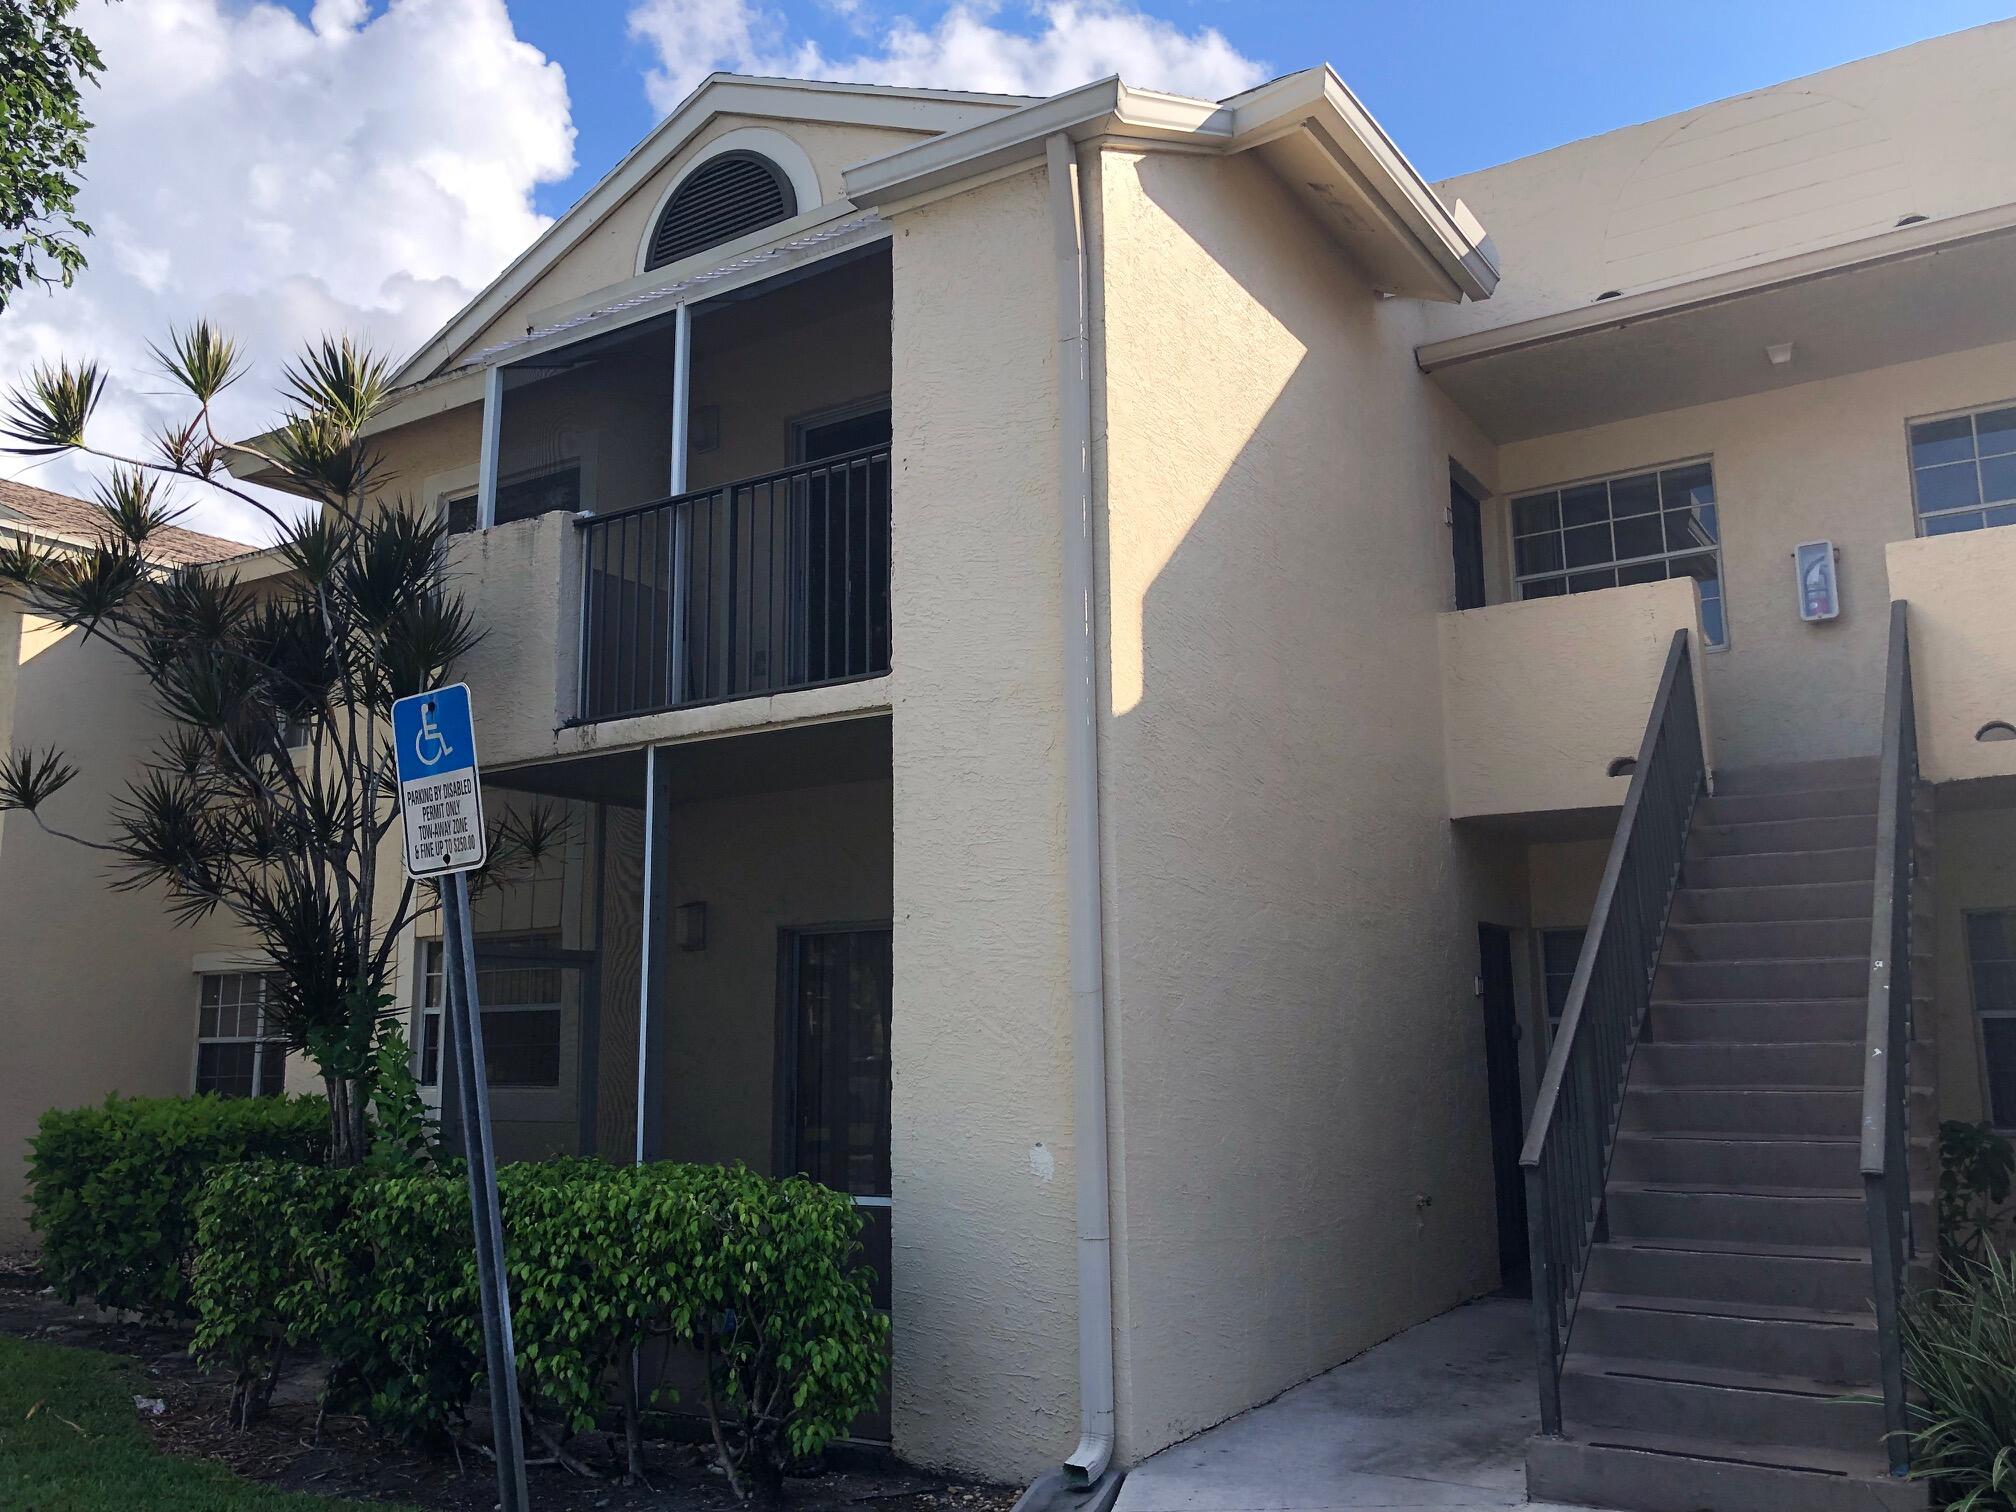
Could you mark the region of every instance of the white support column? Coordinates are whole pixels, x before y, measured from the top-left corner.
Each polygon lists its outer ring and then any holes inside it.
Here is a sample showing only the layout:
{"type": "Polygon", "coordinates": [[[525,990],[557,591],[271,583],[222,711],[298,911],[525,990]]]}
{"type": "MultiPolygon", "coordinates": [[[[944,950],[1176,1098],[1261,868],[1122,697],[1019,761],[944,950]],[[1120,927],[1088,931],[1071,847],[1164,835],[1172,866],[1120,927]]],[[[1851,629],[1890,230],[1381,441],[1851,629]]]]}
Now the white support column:
{"type": "Polygon", "coordinates": [[[674,497],[688,491],[688,453],[690,444],[691,306],[682,303],[676,310],[675,327],[674,383],[669,480],[669,491],[674,497]]]}
{"type": "Polygon", "coordinates": [[[640,928],[640,988],[635,1116],[635,1162],[641,1165],[647,1160],[647,1118],[650,1059],[653,962],[654,879],[657,835],[656,792],[656,747],[646,747],[646,754],[640,928]]]}
{"type": "Polygon", "coordinates": [[[497,487],[499,467],[499,449],[504,392],[503,368],[493,366],[486,371],[482,417],[477,506],[477,528],[488,529],[495,524],[497,487]]]}

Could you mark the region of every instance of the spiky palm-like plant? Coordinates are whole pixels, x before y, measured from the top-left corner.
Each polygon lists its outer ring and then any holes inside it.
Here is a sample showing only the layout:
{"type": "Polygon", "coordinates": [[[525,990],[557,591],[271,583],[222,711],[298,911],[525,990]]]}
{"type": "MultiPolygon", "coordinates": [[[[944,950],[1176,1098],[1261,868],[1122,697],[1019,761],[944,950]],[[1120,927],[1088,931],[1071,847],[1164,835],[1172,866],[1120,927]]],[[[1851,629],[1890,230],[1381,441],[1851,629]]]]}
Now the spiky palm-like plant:
{"type": "MultiPolygon", "coordinates": [[[[0,432],[18,454],[84,454],[108,465],[98,543],[75,551],[22,545],[0,550],[0,589],[29,612],[106,644],[134,667],[167,729],[141,774],[112,804],[110,839],[93,841],[57,827],[46,812],[77,771],[59,750],[0,755],[0,810],[22,810],[53,833],[112,853],[116,888],[162,888],[172,915],[190,923],[221,911],[244,924],[271,956],[267,1029],[316,1064],[330,1097],[332,1161],[349,1164],[364,1157],[377,1032],[392,1006],[389,986],[396,938],[430,901],[408,880],[382,882],[380,852],[397,815],[388,717],[393,699],[435,685],[479,636],[444,567],[444,527],[429,514],[382,500],[383,467],[362,432],[389,394],[387,364],[348,339],[312,345],[284,374],[285,415],[257,447],[225,443],[212,428],[212,403],[244,371],[233,343],[202,322],[155,351],[163,369],[196,403],[188,424],[161,432],[149,457],[126,457],[94,449],[85,432],[105,385],[95,364],[38,369],[0,408],[0,432]],[[153,564],[149,540],[177,516],[164,485],[172,480],[215,490],[265,514],[280,533],[273,549],[286,571],[254,584],[228,564],[165,570],[153,564]],[[224,467],[235,452],[320,505],[304,519],[282,517],[224,467]]],[[[556,835],[550,810],[499,826],[494,865],[534,862],[556,835]]]]}

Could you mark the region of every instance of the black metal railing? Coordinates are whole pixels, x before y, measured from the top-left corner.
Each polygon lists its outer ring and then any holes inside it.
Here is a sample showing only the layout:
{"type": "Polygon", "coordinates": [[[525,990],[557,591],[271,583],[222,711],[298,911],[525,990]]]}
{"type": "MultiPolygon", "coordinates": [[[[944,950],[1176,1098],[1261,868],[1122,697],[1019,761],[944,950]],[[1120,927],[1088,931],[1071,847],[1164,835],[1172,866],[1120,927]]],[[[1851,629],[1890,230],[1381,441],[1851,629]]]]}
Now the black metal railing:
{"type": "Polygon", "coordinates": [[[580,521],[583,549],[579,720],[589,722],[840,682],[887,673],[890,662],[890,527],[889,448],[880,446],[580,521]]]}
{"type": "Polygon", "coordinates": [[[1694,807],[1707,779],[1687,631],[1673,637],[1654,700],[1520,1160],[1525,1176],[1543,1432],[1560,1433],[1560,1368],[1590,1249],[1601,1234],[1604,1193],[1633,1052],[1641,1034],[1694,807]]]}
{"type": "Polygon", "coordinates": [[[1919,780],[1914,698],[1909,655],[1907,603],[1898,600],[1891,605],[1883,717],[1860,1158],[1872,1250],[1872,1273],[1889,1462],[1894,1475],[1909,1473],[1909,1433],[1901,1327],[1908,1264],[1914,1255],[1909,1154],[1910,1054],[1913,1036],[1912,929],[1916,846],[1914,806],[1919,780]]]}

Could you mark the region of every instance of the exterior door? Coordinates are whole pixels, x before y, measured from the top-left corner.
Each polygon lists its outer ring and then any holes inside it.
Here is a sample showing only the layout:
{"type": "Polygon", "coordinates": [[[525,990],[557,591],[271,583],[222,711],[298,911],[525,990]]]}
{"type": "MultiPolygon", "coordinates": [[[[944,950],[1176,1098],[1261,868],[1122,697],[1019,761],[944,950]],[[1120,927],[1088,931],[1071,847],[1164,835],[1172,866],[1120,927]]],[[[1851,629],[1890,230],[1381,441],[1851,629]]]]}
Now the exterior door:
{"type": "Polygon", "coordinates": [[[1485,572],[1480,503],[1453,476],[1450,482],[1450,525],[1453,566],[1455,609],[1462,610],[1484,607],[1486,600],[1485,572]]]}
{"type": "Polygon", "coordinates": [[[864,1214],[864,1260],[875,1270],[875,1303],[886,1311],[890,1304],[888,1276],[891,1238],[890,1111],[891,931],[880,926],[790,930],[783,941],[778,1116],[778,1163],[781,1174],[802,1174],[854,1197],[864,1214]]]}
{"type": "Polygon", "coordinates": [[[1522,1296],[1531,1290],[1525,1192],[1519,1154],[1524,1135],[1518,1044],[1520,1033],[1513,984],[1511,931],[1497,925],[1479,924],[1479,998],[1484,1020],[1500,1271],[1505,1290],[1522,1296]]]}

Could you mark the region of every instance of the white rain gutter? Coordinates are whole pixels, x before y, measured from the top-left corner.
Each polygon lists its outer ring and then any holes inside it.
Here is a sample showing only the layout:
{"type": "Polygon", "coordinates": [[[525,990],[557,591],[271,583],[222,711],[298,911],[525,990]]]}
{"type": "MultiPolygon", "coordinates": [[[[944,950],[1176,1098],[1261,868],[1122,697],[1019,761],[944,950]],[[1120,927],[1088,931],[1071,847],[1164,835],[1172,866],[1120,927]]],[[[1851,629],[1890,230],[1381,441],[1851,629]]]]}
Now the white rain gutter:
{"type": "Polygon", "coordinates": [[[1045,140],[1057,286],[1059,393],[1059,490],[1063,527],[1062,577],[1066,778],[1066,852],[1074,1078],[1081,1440],[1062,1468],[1067,1483],[1085,1488],[1099,1481],[1110,1466],[1115,1440],[1115,1404],[1106,1065],[1093,579],[1094,553],[1090,468],[1091,414],[1087,328],[1087,267],[1078,163],[1073,142],[1061,130],[1045,140]]]}

